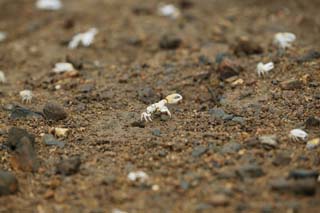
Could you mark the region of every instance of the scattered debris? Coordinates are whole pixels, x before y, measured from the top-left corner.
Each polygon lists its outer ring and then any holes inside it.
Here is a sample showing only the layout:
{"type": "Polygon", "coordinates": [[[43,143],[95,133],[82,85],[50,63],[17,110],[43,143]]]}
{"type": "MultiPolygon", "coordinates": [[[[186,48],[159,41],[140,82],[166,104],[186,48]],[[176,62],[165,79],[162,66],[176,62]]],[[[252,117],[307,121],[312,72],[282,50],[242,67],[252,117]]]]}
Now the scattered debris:
{"type": "Polygon", "coordinates": [[[308,135],[306,132],[300,129],[293,129],[292,131],[291,129],[289,136],[292,140],[297,141],[301,140],[304,141],[307,139],[308,135]]]}
{"type": "Polygon", "coordinates": [[[69,43],[68,47],[71,49],[75,49],[76,48],[81,44],[85,47],[86,47],[90,46],[93,42],[95,36],[98,32],[99,31],[95,28],[91,28],[86,32],[75,35],[69,43]]]}
{"type": "Polygon", "coordinates": [[[61,148],[63,148],[65,145],[65,143],[58,140],[52,135],[50,134],[45,134],[42,138],[43,141],[46,145],[51,146],[57,146],[61,148]]]}
{"type": "Polygon", "coordinates": [[[61,159],[59,163],[57,164],[56,171],[57,174],[61,174],[67,176],[69,176],[77,173],[79,170],[81,164],[81,160],[79,156],[74,156],[67,159],[61,159]]]}
{"type": "Polygon", "coordinates": [[[17,192],[18,190],[18,182],[15,176],[9,172],[4,171],[0,170],[0,196],[3,196],[13,194],[17,192]]]}
{"type": "Polygon", "coordinates": [[[23,103],[30,104],[32,100],[33,96],[33,94],[31,90],[22,90],[24,91],[20,91],[19,94],[21,98],[22,102],[23,103]]]}
{"type": "Polygon", "coordinates": [[[1,32],[0,30],[0,42],[2,42],[6,40],[7,36],[8,35],[4,32],[1,32]]]}
{"type": "Polygon", "coordinates": [[[50,102],[46,104],[43,109],[43,112],[45,116],[48,120],[52,120],[56,121],[65,119],[66,117],[67,119],[67,114],[64,109],[64,108],[59,105],[55,103],[50,103],[50,102]]]}
{"type": "Polygon", "coordinates": [[[63,62],[59,62],[61,63],[56,63],[54,68],[52,70],[53,72],[58,74],[66,72],[70,72],[75,70],[72,64],[71,63],[63,62]]]}
{"type": "Polygon", "coordinates": [[[292,44],[296,39],[296,38],[295,34],[286,32],[282,33],[279,33],[275,34],[273,42],[275,45],[282,49],[290,48],[292,45],[292,44]]]}
{"type": "Polygon", "coordinates": [[[313,139],[308,141],[306,145],[306,148],[309,150],[311,150],[319,147],[320,145],[320,138],[315,138],[313,139]]]}
{"type": "Polygon", "coordinates": [[[180,12],[179,9],[172,4],[167,4],[163,5],[160,5],[158,9],[158,11],[159,15],[172,18],[175,19],[179,17],[180,16],[180,12]]]}
{"type": "Polygon", "coordinates": [[[0,70],[0,83],[6,83],[6,78],[4,72],[0,70]]]}
{"type": "Polygon", "coordinates": [[[25,130],[20,128],[14,127],[13,127],[9,129],[8,137],[8,141],[7,142],[8,146],[12,152],[11,163],[12,167],[16,170],[28,171],[29,172],[34,172],[38,171],[39,166],[39,162],[36,155],[35,147],[35,140],[34,136],[30,134],[25,130]]]}
{"type": "Polygon", "coordinates": [[[135,172],[131,172],[128,174],[128,178],[129,180],[134,182],[139,181],[137,182],[143,183],[147,181],[148,181],[149,177],[145,172],[141,171],[137,171],[135,172]]]}
{"type": "Polygon", "coordinates": [[[171,114],[169,110],[166,105],[167,104],[176,104],[182,100],[182,96],[179,94],[173,94],[169,95],[164,99],[158,102],[147,107],[147,110],[141,114],[141,118],[142,122],[143,120],[147,121],[145,122],[152,121],[152,117],[151,119],[152,114],[157,112],[164,113],[165,113],[171,117],[171,114]]]}
{"type": "Polygon", "coordinates": [[[264,64],[260,62],[260,64],[259,62],[256,69],[256,73],[257,72],[259,77],[263,76],[273,69],[274,69],[274,63],[272,62],[270,62],[266,64],[264,64]]]}
{"type": "Polygon", "coordinates": [[[37,8],[41,10],[60,10],[62,7],[62,2],[61,4],[60,0],[37,0],[36,5],[37,8]]]}

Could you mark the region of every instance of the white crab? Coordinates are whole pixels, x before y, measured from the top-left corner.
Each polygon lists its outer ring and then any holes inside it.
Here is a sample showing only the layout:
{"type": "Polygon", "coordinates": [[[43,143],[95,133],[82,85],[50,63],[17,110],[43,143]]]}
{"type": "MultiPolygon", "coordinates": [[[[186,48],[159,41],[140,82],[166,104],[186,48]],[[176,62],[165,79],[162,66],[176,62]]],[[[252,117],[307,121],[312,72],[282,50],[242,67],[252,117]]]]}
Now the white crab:
{"type": "Polygon", "coordinates": [[[87,31],[87,32],[76,34],[69,43],[68,47],[71,49],[75,49],[77,47],[81,44],[85,47],[87,47],[91,45],[93,41],[95,36],[98,32],[99,31],[95,28],[92,28],[87,31]]]}
{"type": "Polygon", "coordinates": [[[169,110],[166,105],[167,104],[175,104],[182,100],[182,96],[179,94],[173,94],[169,95],[164,99],[147,107],[147,110],[141,114],[141,118],[142,122],[143,120],[147,121],[145,122],[152,121],[151,115],[156,112],[167,113],[171,118],[171,114],[169,110]]]}
{"type": "Polygon", "coordinates": [[[4,72],[3,73],[0,69],[0,83],[6,83],[6,78],[4,72]]]}
{"type": "Polygon", "coordinates": [[[149,177],[145,172],[141,171],[136,171],[134,172],[130,172],[128,175],[128,179],[131,181],[135,181],[146,182],[149,178],[149,177]]]}
{"type": "Polygon", "coordinates": [[[284,33],[276,33],[274,37],[273,43],[279,47],[283,49],[285,49],[291,47],[291,45],[296,39],[296,35],[292,33],[286,32],[282,32],[284,33]]]}
{"type": "Polygon", "coordinates": [[[33,96],[33,95],[32,91],[28,90],[22,90],[24,91],[20,91],[20,93],[19,93],[23,103],[31,103],[33,96]]]}
{"type": "Polygon", "coordinates": [[[298,141],[302,140],[305,141],[307,139],[308,135],[306,132],[300,129],[294,129],[290,131],[289,137],[294,141],[298,141]]]}
{"type": "Polygon", "coordinates": [[[273,69],[274,69],[274,63],[272,62],[270,62],[266,64],[264,64],[260,62],[260,64],[259,62],[256,69],[256,73],[257,72],[259,77],[262,76],[263,76],[267,73],[273,69]]]}

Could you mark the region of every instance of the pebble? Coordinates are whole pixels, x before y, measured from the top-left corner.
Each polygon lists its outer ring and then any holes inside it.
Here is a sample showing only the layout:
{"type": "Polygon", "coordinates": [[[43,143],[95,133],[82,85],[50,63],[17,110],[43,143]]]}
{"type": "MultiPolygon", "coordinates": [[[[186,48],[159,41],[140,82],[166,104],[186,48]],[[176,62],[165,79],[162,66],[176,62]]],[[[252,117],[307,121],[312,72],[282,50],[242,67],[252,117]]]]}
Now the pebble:
{"type": "Polygon", "coordinates": [[[320,138],[315,138],[313,139],[308,141],[306,145],[306,149],[311,150],[319,147],[320,145],[320,138]]]}
{"type": "Polygon", "coordinates": [[[224,144],[221,150],[221,153],[227,154],[231,154],[236,153],[241,149],[242,145],[236,142],[231,142],[224,144]]]}
{"type": "Polygon", "coordinates": [[[220,194],[216,194],[218,195],[213,195],[209,198],[208,203],[214,206],[228,206],[230,204],[230,200],[226,195],[220,194]]]}
{"type": "Polygon", "coordinates": [[[319,176],[319,172],[318,171],[310,170],[301,169],[298,169],[290,171],[289,176],[289,180],[290,178],[295,179],[304,179],[311,178],[316,180],[318,177],[319,176]]]}
{"type": "Polygon", "coordinates": [[[243,38],[241,38],[235,46],[234,49],[234,53],[239,56],[244,55],[262,54],[263,53],[263,49],[260,44],[251,40],[243,38]]]}
{"type": "Polygon", "coordinates": [[[208,151],[208,148],[206,146],[200,145],[198,146],[196,146],[192,152],[192,157],[199,157],[204,154],[208,151]]]}
{"type": "Polygon", "coordinates": [[[158,129],[156,129],[152,131],[152,135],[156,136],[161,137],[161,131],[158,129]]]}
{"type": "Polygon", "coordinates": [[[278,166],[285,166],[290,164],[291,160],[291,158],[289,154],[285,153],[278,153],[275,157],[272,162],[273,165],[278,166]]]}
{"type": "Polygon", "coordinates": [[[65,143],[57,140],[53,135],[49,134],[45,134],[42,139],[45,144],[49,146],[57,146],[61,148],[63,148],[65,145],[65,143]]]}
{"type": "Polygon", "coordinates": [[[145,88],[142,88],[137,91],[138,97],[139,100],[145,104],[149,104],[148,105],[158,102],[160,98],[154,91],[152,88],[148,87],[143,87],[145,88]]]}
{"type": "Polygon", "coordinates": [[[300,80],[296,79],[290,79],[285,81],[284,81],[280,83],[280,87],[285,90],[289,90],[300,89],[302,88],[303,84],[300,80]]]}
{"type": "Polygon", "coordinates": [[[244,165],[237,169],[237,173],[242,179],[249,178],[257,178],[263,176],[265,174],[260,166],[251,164],[247,165],[244,165]]]}
{"type": "Polygon", "coordinates": [[[306,128],[310,129],[313,128],[319,128],[320,126],[320,118],[314,116],[310,116],[305,122],[306,128]]]}
{"type": "Polygon", "coordinates": [[[232,118],[232,121],[239,124],[244,124],[245,123],[245,119],[244,118],[239,116],[236,116],[232,118]]]}
{"type": "Polygon", "coordinates": [[[55,103],[48,103],[44,106],[43,111],[43,112],[45,116],[48,120],[52,120],[56,121],[65,119],[66,117],[67,119],[67,114],[62,106],[59,105],[55,103]]]}
{"type": "Polygon", "coordinates": [[[260,142],[264,147],[269,148],[276,148],[278,145],[277,139],[276,135],[263,135],[265,136],[261,136],[258,138],[260,142]]]}
{"type": "Polygon", "coordinates": [[[303,63],[318,59],[320,58],[320,53],[319,51],[311,50],[311,51],[304,55],[305,56],[299,57],[296,61],[299,63],[303,63]]]}
{"type": "Polygon", "coordinates": [[[297,180],[292,180],[279,179],[272,181],[270,184],[272,190],[282,193],[288,193],[295,194],[299,195],[312,196],[316,194],[316,181],[315,181],[311,179],[297,180]]]}
{"type": "Polygon", "coordinates": [[[239,74],[243,69],[243,68],[239,63],[235,61],[225,57],[226,58],[223,58],[221,62],[218,66],[217,73],[219,74],[219,78],[222,82],[223,81],[232,77],[239,75],[239,74]]]}
{"type": "Polygon", "coordinates": [[[131,123],[131,127],[134,127],[145,128],[145,122],[138,120],[140,121],[135,121],[131,123]]]}
{"type": "Polygon", "coordinates": [[[37,158],[35,148],[34,149],[35,140],[34,136],[30,134],[25,130],[20,128],[14,127],[13,127],[9,129],[8,137],[8,141],[7,142],[8,146],[12,152],[11,163],[12,167],[16,170],[28,171],[33,172],[37,171],[39,167],[39,162],[37,158]]]}
{"type": "Polygon", "coordinates": [[[81,160],[79,156],[74,156],[67,159],[63,159],[57,164],[56,168],[56,172],[57,174],[61,174],[67,176],[69,176],[77,173],[79,170],[81,164],[81,160]]]}
{"type": "Polygon", "coordinates": [[[66,137],[68,135],[69,131],[69,129],[67,128],[63,128],[55,127],[57,128],[53,128],[50,132],[51,133],[58,137],[66,137]]]}
{"type": "Polygon", "coordinates": [[[171,50],[179,48],[182,42],[182,40],[178,37],[175,35],[167,34],[162,36],[159,42],[159,47],[162,49],[171,50]]]}
{"type": "Polygon", "coordinates": [[[214,108],[209,110],[209,114],[211,114],[214,118],[219,119],[226,120],[224,121],[232,120],[234,116],[234,115],[226,113],[225,112],[222,108],[214,108]]]}
{"type": "Polygon", "coordinates": [[[10,112],[10,118],[16,120],[14,119],[27,118],[31,117],[36,118],[42,118],[42,114],[38,112],[35,112],[26,108],[20,106],[14,105],[11,106],[13,107],[9,110],[10,112]]]}
{"type": "Polygon", "coordinates": [[[18,182],[15,176],[9,172],[4,171],[0,170],[0,196],[8,195],[16,193],[18,190],[18,182]]]}

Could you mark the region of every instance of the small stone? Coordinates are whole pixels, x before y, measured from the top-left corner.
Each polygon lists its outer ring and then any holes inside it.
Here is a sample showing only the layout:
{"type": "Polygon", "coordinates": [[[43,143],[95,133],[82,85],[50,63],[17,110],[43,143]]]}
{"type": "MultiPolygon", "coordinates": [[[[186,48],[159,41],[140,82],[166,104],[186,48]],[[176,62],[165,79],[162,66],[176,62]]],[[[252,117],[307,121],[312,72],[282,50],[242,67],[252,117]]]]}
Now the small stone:
{"type": "Polygon", "coordinates": [[[96,85],[92,84],[88,83],[90,84],[85,84],[81,86],[80,85],[79,92],[84,93],[88,93],[92,91],[95,87],[95,86],[96,85]]]}
{"type": "Polygon", "coordinates": [[[297,181],[291,180],[279,179],[271,182],[270,185],[272,190],[282,193],[290,193],[299,195],[312,196],[316,194],[316,181],[311,179],[299,180],[295,180],[297,181]]]}
{"type": "Polygon", "coordinates": [[[280,83],[280,87],[285,90],[289,90],[300,89],[302,88],[303,84],[300,80],[294,79],[290,79],[285,81],[284,81],[280,83]]]}
{"type": "Polygon", "coordinates": [[[265,136],[261,136],[258,138],[260,142],[264,147],[269,148],[276,148],[278,145],[277,139],[276,135],[263,135],[265,136]]]}
{"type": "Polygon", "coordinates": [[[31,117],[36,118],[42,118],[42,114],[38,112],[35,112],[23,107],[15,105],[12,105],[11,109],[9,110],[10,112],[10,118],[13,119],[27,118],[31,117]]]}
{"type": "Polygon", "coordinates": [[[63,159],[57,164],[56,171],[57,174],[61,174],[67,176],[69,176],[77,173],[79,170],[81,164],[81,160],[79,156],[75,156],[67,159],[63,159]]]}
{"type": "Polygon", "coordinates": [[[320,126],[320,118],[314,116],[310,116],[305,122],[306,128],[310,129],[315,128],[319,128],[320,126]]]}
{"type": "Polygon", "coordinates": [[[67,114],[63,108],[59,105],[55,103],[48,103],[44,106],[43,111],[45,116],[48,120],[52,120],[56,121],[65,119],[66,117],[67,119],[67,114]]]}
{"type": "Polygon", "coordinates": [[[318,59],[320,58],[320,52],[318,51],[312,50],[303,56],[297,59],[298,64],[299,63],[303,63],[318,59]]]}
{"type": "Polygon", "coordinates": [[[278,153],[275,157],[272,162],[274,164],[272,165],[279,166],[285,166],[289,164],[290,164],[291,160],[291,158],[289,154],[283,153],[278,153]]]}
{"type": "Polygon", "coordinates": [[[143,87],[145,88],[140,89],[137,91],[138,97],[139,100],[145,104],[150,104],[148,105],[158,102],[160,98],[159,97],[154,91],[152,88],[148,87],[143,87]]]}
{"type": "Polygon", "coordinates": [[[244,55],[262,54],[263,53],[263,49],[260,44],[253,41],[245,38],[241,38],[235,46],[234,49],[234,53],[239,56],[244,55]]]}
{"type": "Polygon", "coordinates": [[[195,147],[193,151],[192,152],[192,156],[195,157],[199,157],[204,154],[208,151],[208,148],[206,146],[200,145],[196,147],[195,147]]]}
{"type": "Polygon", "coordinates": [[[20,128],[15,127],[11,127],[9,131],[7,144],[10,149],[13,153],[11,159],[11,163],[12,167],[16,170],[20,170],[28,172],[30,171],[33,172],[38,171],[39,165],[39,163],[36,154],[35,147],[34,149],[35,140],[34,136],[30,134],[25,130],[20,128]]]}
{"type": "Polygon", "coordinates": [[[9,172],[4,171],[0,170],[0,196],[8,195],[16,193],[18,190],[18,182],[15,176],[9,172]]]}
{"type": "Polygon", "coordinates": [[[57,146],[61,148],[63,148],[65,144],[66,143],[57,140],[53,135],[49,134],[45,134],[42,139],[43,139],[43,141],[46,145],[51,146],[57,146]]]}
{"type": "Polygon", "coordinates": [[[176,49],[181,45],[182,41],[180,38],[174,35],[170,35],[166,34],[167,35],[163,35],[160,40],[159,45],[160,48],[170,50],[176,49]]]}
{"type": "Polygon", "coordinates": [[[245,119],[244,118],[239,116],[236,116],[232,118],[232,121],[239,124],[244,124],[245,123],[245,119]]]}
{"type": "Polygon", "coordinates": [[[221,150],[221,153],[228,154],[230,154],[237,153],[241,148],[242,147],[241,144],[234,142],[230,142],[225,144],[224,144],[221,150]]]}
{"type": "Polygon", "coordinates": [[[230,200],[226,195],[218,194],[216,195],[214,195],[209,198],[208,203],[209,203],[214,206],[228,206],[230,204],[230,200]]]}
{"type": "Polygon", "coordinates": [[[311,178],[316,180],[318,178],[319,174],[319,172],[317,171],[301,169],[298,169],[290,171],[289,178],[296,179],[302,179],[311,178]]]}
{"type": "Polygon", "coordinates": [[[239,74],[243,69],[243,68],[239,63],[228,58],[224,58],[221,62],[218,67],[217,72],[219,74],[219,78],[222,82],[223,81],[232,77],[239,75],[239,74]]]}
{"type": "Polygon", "coordinates": [[[152,135],[160,137],[161,135],[161,131],[158,129],[156,129],[152,131],[152,135]]]}
{"type": "Polygon", "coordinates": [[[225,112],[222,108],[214,108],[209,110],[209,114],[211,114],[214,118],[219,119],[226,120],[224,121],[232,120],[232,119],[234,116],[230,114],[226,113],[225,112]]]}
{"type": "Polygon", "coordinates": [[[264,173],[261,167],[257,165],[248,164],[250,165],[241,166],[241,167],[237,169],[237,173],[240,177],[244,179],[247,178],[256,178],[260,177],[264,175],[264,173]]]}
{"type": "Polygon", "coordinates": [[[139,121],[135,121],[131,123],[131,126],[134,127],[145,128],[145,122],[139,121]]]}
{"type": "Polygon", "coordinates": [[[313,139],[308,141],[306,145],[306,148],[309,150],[311,150],[319,147],[320,145],[320,138],[315,138],[313,139]]]}
{"type": "Polygon", "coordinates": [[[51,132],[52,133],[56,136],[59,137],[66,137],[68,135],[69,131],[69,129],[67,128],[60,128],[56,127],[58,128],[53,128],[51,132]]]}

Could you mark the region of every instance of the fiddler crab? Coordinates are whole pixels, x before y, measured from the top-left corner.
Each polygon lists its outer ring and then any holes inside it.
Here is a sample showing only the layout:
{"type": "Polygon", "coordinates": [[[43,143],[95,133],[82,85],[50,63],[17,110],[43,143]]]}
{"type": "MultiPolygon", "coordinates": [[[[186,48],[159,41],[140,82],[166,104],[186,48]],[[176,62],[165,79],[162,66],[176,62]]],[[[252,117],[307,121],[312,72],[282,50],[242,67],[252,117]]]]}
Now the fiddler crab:
{"type": "Polygon", "coordinates": [[[183,99],[181,95],[179,94],[172,94],[170,95],[169,95],[164,99],[147,107],[146,111],[141,114],[141,121],[147,121],[145,122],[152,121],[152,117],[151,119],[152,114],[158,112],[168,114],[170,118],[171,116],[171,114],[166,104],[176,104],[182,100],[183,99]]]}
{"type": "Polygon", "coordinates": [[[294,141],[301,141],[299,140],[305,141],[307,139],[308,135],[306,132],[300,129],[294,129],[290,131],[289,137],[294,141]]]}
{"type": "Polygon", "coordinates": [[[263,76],[268,73],[273,69],[274,69],[274,64],[275,63],[271,62],[264,64],[260,62],[261,63],[258,63],[256,70],[257,73],[259,77],[263,76]]]}
{"type": "Polygon", "coordinates": [[[19,95],[20,95],[22,102],[27,104],[31,103],[33,96],[33,95],[32,91],[28,90],[22,90],[24,91],[20,91],[19,95]]]}

